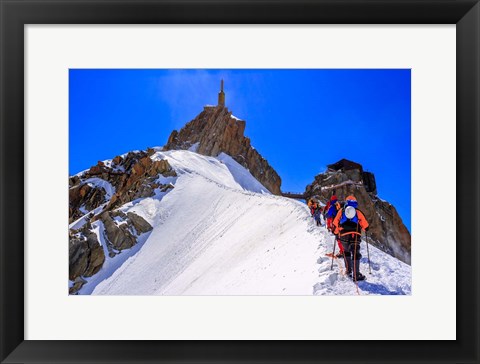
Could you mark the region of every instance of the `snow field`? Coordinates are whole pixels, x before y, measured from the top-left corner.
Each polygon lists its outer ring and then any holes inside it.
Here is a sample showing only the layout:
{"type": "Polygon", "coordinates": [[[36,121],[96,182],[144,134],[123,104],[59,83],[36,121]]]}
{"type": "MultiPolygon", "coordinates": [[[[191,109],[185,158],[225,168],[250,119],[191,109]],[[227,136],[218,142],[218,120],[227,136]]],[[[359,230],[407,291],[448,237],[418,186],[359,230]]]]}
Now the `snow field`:
{"type": "Polygon", "coordinates": [[[130,264],[123,266],[114,274],[115,284],[105,281],[96,288],[94,294],[166,294],[170,295],[221,294],[239,295],[252,294],[311,294],[316,275],[312,259],[315,255],[316,245],[311,243],[310,236],[299,221],[306,222],[302,204],[275,196],[261,195],[222,187],[202,177],[194,175],[184,175],[177,182],[175,189],[163,198],[160,209],[157,213],[164,217],[156,221],[157,225],[140,252],[130,259],[130,264]]]}
{"type": "MultiPolygon", "coordinates": [[[[157,193],[154,197],[133,201],[121,207],[124,212],[132,211],[146,219],[153,227],[152,232],[144,235],[141,243],[113,258],[101,276],[93,276],[80,293],[103,295],[357,295],[355,284],[351,279],[341,274],[342,261],[335,260],[331,271],[331,258],[324,256],[333,248],[333,238],[324,228],[316,226],[305,204],[294,200],[272,195],[245,169],[227,155],[221,155],[217,158],[203,156],[190,151],[156,151],[152,159],[167,159],[179,176],[168,180],[176,186],[167,193],[157,193]]],[[[365,243],[361,243],[362,254],[361,269],[368,281],[358,282],[359,294],[411,294],[411,270],[409,266],[371,246],[370,251],[372,274],[368,274],[368,263],[365,243]]],[[[98,236],[102,235],[102,226],[98,227],[98,236]]]]}

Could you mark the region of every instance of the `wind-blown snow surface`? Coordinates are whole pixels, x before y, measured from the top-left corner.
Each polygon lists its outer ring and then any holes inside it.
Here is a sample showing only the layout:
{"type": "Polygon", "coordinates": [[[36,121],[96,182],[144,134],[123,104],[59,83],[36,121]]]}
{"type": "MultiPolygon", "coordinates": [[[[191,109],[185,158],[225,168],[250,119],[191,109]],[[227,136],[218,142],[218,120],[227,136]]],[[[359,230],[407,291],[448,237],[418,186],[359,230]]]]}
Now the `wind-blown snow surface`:
{"type": "MultiPolygon", "coordinates": [[[[324,228],[315,225],[305,204],[290,199],[272,195],[245,169],[224,153],[217,158],[203,156],[190,151],[159,151],[153,155],[153,159],[167,159],[179,176],[171,181],[175,186],[170,192],[135,201],[122,207],[123,211],[132,211],[144,217],[154,228],[139,248],[132,252],[124,251],[119,256],[125,254],[122,264],[104,276],[103,280],[91,280],[85,287],[89,286],[88,293],[82,289],[81,293],[104,295],[309,295],[316,294],[339,295],[357,295],[355,283],[341,275],[337,260],[331,270],[331,259],[324,255],[332,250],[333,239],[324,228]]],[[[357,283],[361,294],[411,294],[411,270],[409,266],[371,246],[370,250],[372,274],[368,274],[365,246],[362,242],[362,272],[367,275],[367,281],[357,283]]]]}

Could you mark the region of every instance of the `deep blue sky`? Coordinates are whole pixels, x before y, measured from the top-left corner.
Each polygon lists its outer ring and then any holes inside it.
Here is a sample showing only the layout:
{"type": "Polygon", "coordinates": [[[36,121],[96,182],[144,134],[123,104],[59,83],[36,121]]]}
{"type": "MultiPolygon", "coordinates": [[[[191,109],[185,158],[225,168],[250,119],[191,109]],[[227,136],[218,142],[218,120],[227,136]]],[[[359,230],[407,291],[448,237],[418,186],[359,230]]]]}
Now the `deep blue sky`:
{"type": "Polygon", "coordinates": [[[282,177],[282,191],[302,192],[318,173],[323,172],[327,164],[346,158],[362,164],[364,169],[375,174],[379,196],[393,204],[410,231],[411,210],[411,70],[149,70],[77,70],[70,70],[69,81],[70,160],[69,172],[74,175],[98,162],[132,150],[138,150],[153,146],[163,146],[172,130],[180,128],[202,111],[204,105],[217,103],[220,79],[225,80],[226,106],[238,117],[247,121],[245,136],[250,137],[252,144],[282,177]]]}

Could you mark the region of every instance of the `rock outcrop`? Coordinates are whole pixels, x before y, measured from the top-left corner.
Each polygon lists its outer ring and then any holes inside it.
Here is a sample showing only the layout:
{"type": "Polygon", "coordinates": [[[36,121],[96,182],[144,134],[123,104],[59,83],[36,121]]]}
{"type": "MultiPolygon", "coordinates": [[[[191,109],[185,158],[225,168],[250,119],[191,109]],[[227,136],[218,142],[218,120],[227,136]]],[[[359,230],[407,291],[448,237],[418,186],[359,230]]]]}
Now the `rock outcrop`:
{"type": "MultiPolygon", "coordinates": [[[[169,184],[163,185],[157,181],[159,176],[176,176],[176,172],[172,169],[167,160],[153,160],[149,157],[155,152],[152,148],[145,151],[130,152],[124,156],[117,156],[111,161],[106,164],[101,161],[80,175],[69,177],[69,222],[71,223],[87,213],[103,205],[102,211],[109,211],[138,198],[154,196],[155,190],[165,191],[174,187],[169,184]],[[111,186],[112,195],[108,196],[104,182],[111,186]],[[99,180],[101,184],[97,185],[99,180]]],[[[93,219],[98,219],[99,213],[93,219]]]]}
{"type": "Polygon", "coordinates": [[[104,250],[92,225],[96,221],[100,221],[102,225],[101,234],[110,258],[135,245],[142,234],[149,232],[154,228],[140,216],[131,212],[124,213],[117,208],[138,198],[150,197],[158,193],[166,192],[173,188],[173,184],[163,184],[159,181],[159,177],[175,177],[176,173],[171,167],[167,160],[153,160],[149,157],[154,154],[153,148],[146,151],[131,152],[123,156],[118,156],[107,162],[101,162],[80,174],[70,177],[69,182],[69,221],[72,225],[69,234],[69,279],[73,283],[69,290],[70,294],[74,294],[79,291],[86,282],[85,277],[90,277],[98,272],[102,267],[106,259],[104,250]]]}
{"type": "Polygon", "coordinates": [[[204,155],[215,156],[223,152],[229,155],[240,164],[249,170],[251,174],[271,192],[278,195],[280,194],[281,178],[263,157],[251,146],[250,139],[244,136],[246,122],[233,116],[231,112],[224,106],[206,106],[202,112],[189,122],[179,131],[174,130],[169,137],[167,143],[164,147],[165,150],[180,149],[189,149],[193,148],[196,152],[204,155]]]}
{"type": "Polygon", "coordinates": [[[411,264],[411,236],[394,206],[378,197],[376,187],[374,175],[368,172],[364,172],[361,165],[347,160],[343,160],[329,166],[326,172],[316,176],[314,181],[306,187],[305,194],[306,199],[314,197],[326,204],[332,194],[336,194],[341,202],[349,195],[354,195],[358,201],[359,209],[363,211],[370,224],[368,235],[371,243],[383,251],[399,259],[407,264],[411,264]]]}
{"type": "Polygon", "coordinates": [[[84,211],[90,211],[98,207],[106,202],[106,191],[102,188],[96,188],[87,183],[76,185],[69,189],[69,222],[74,221],[84,215],[84,211]]]}
{"type": "MultiPolygon", "coordinates": [[[[74,283],[68,293],[73,294],[79,291],[86,282],[85,277],[90,277],[97,273],[102,267],[106,259],[103,247],[100,243],[90,221],[77,230],[70,228],[69,245],[69,279],[74,283]]],[[[109,257],[112,258],[123,250],[133,247],[137,242],[138,237],[142,234],[151,231],[153,228],[147,221],[140,216],[130,212],[126,214],[121,211],[106,211],[101,214],[100,219],[104,226],[103,233],[103,239],[105,242],[109,257]]]]}
{"type": "Polygon", "coordinates": [[[69,279],[75,282],[75,284],[70,290],[70,294],[77,292],[83,285],[86,281],[80,278],[83,277],[89,277],[97,273],[101,268],[105,260],[105,255],[102,247],[98,241],[97,236],[92,230],[92,226],[89,224],[85,224],[80,231],[70,231],[69,242],[69,279]]]}

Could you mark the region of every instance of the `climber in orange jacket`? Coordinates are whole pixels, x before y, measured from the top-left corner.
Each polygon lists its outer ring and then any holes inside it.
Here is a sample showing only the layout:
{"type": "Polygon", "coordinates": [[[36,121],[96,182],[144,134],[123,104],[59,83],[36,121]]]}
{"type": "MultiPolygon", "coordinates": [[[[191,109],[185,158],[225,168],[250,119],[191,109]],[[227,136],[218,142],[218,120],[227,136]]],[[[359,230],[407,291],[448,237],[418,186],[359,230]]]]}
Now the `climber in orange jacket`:
{"type": "Polygon", "coordinates": [[[308,202],[307,204],[310,210],[312,218],[314,216],[315,210],[316,210],[318,206],[318,202],[315,199],[311,198],[308,202]]]}
{"type": "Polygon", "coordinates": [[[363,213],[358,208],[358,203],[355,197],[351,195],[346,198],[344,207],[339,210],[333,222],[334,232],[343,246],[345,263],[348,275],[352,274],[352,277],[355,281],[364,280],[365,276],[359,271],[360,265],[360,260],[362,256],[360,252],[361,231],[367,231],[369,224],[363,213]]]}

